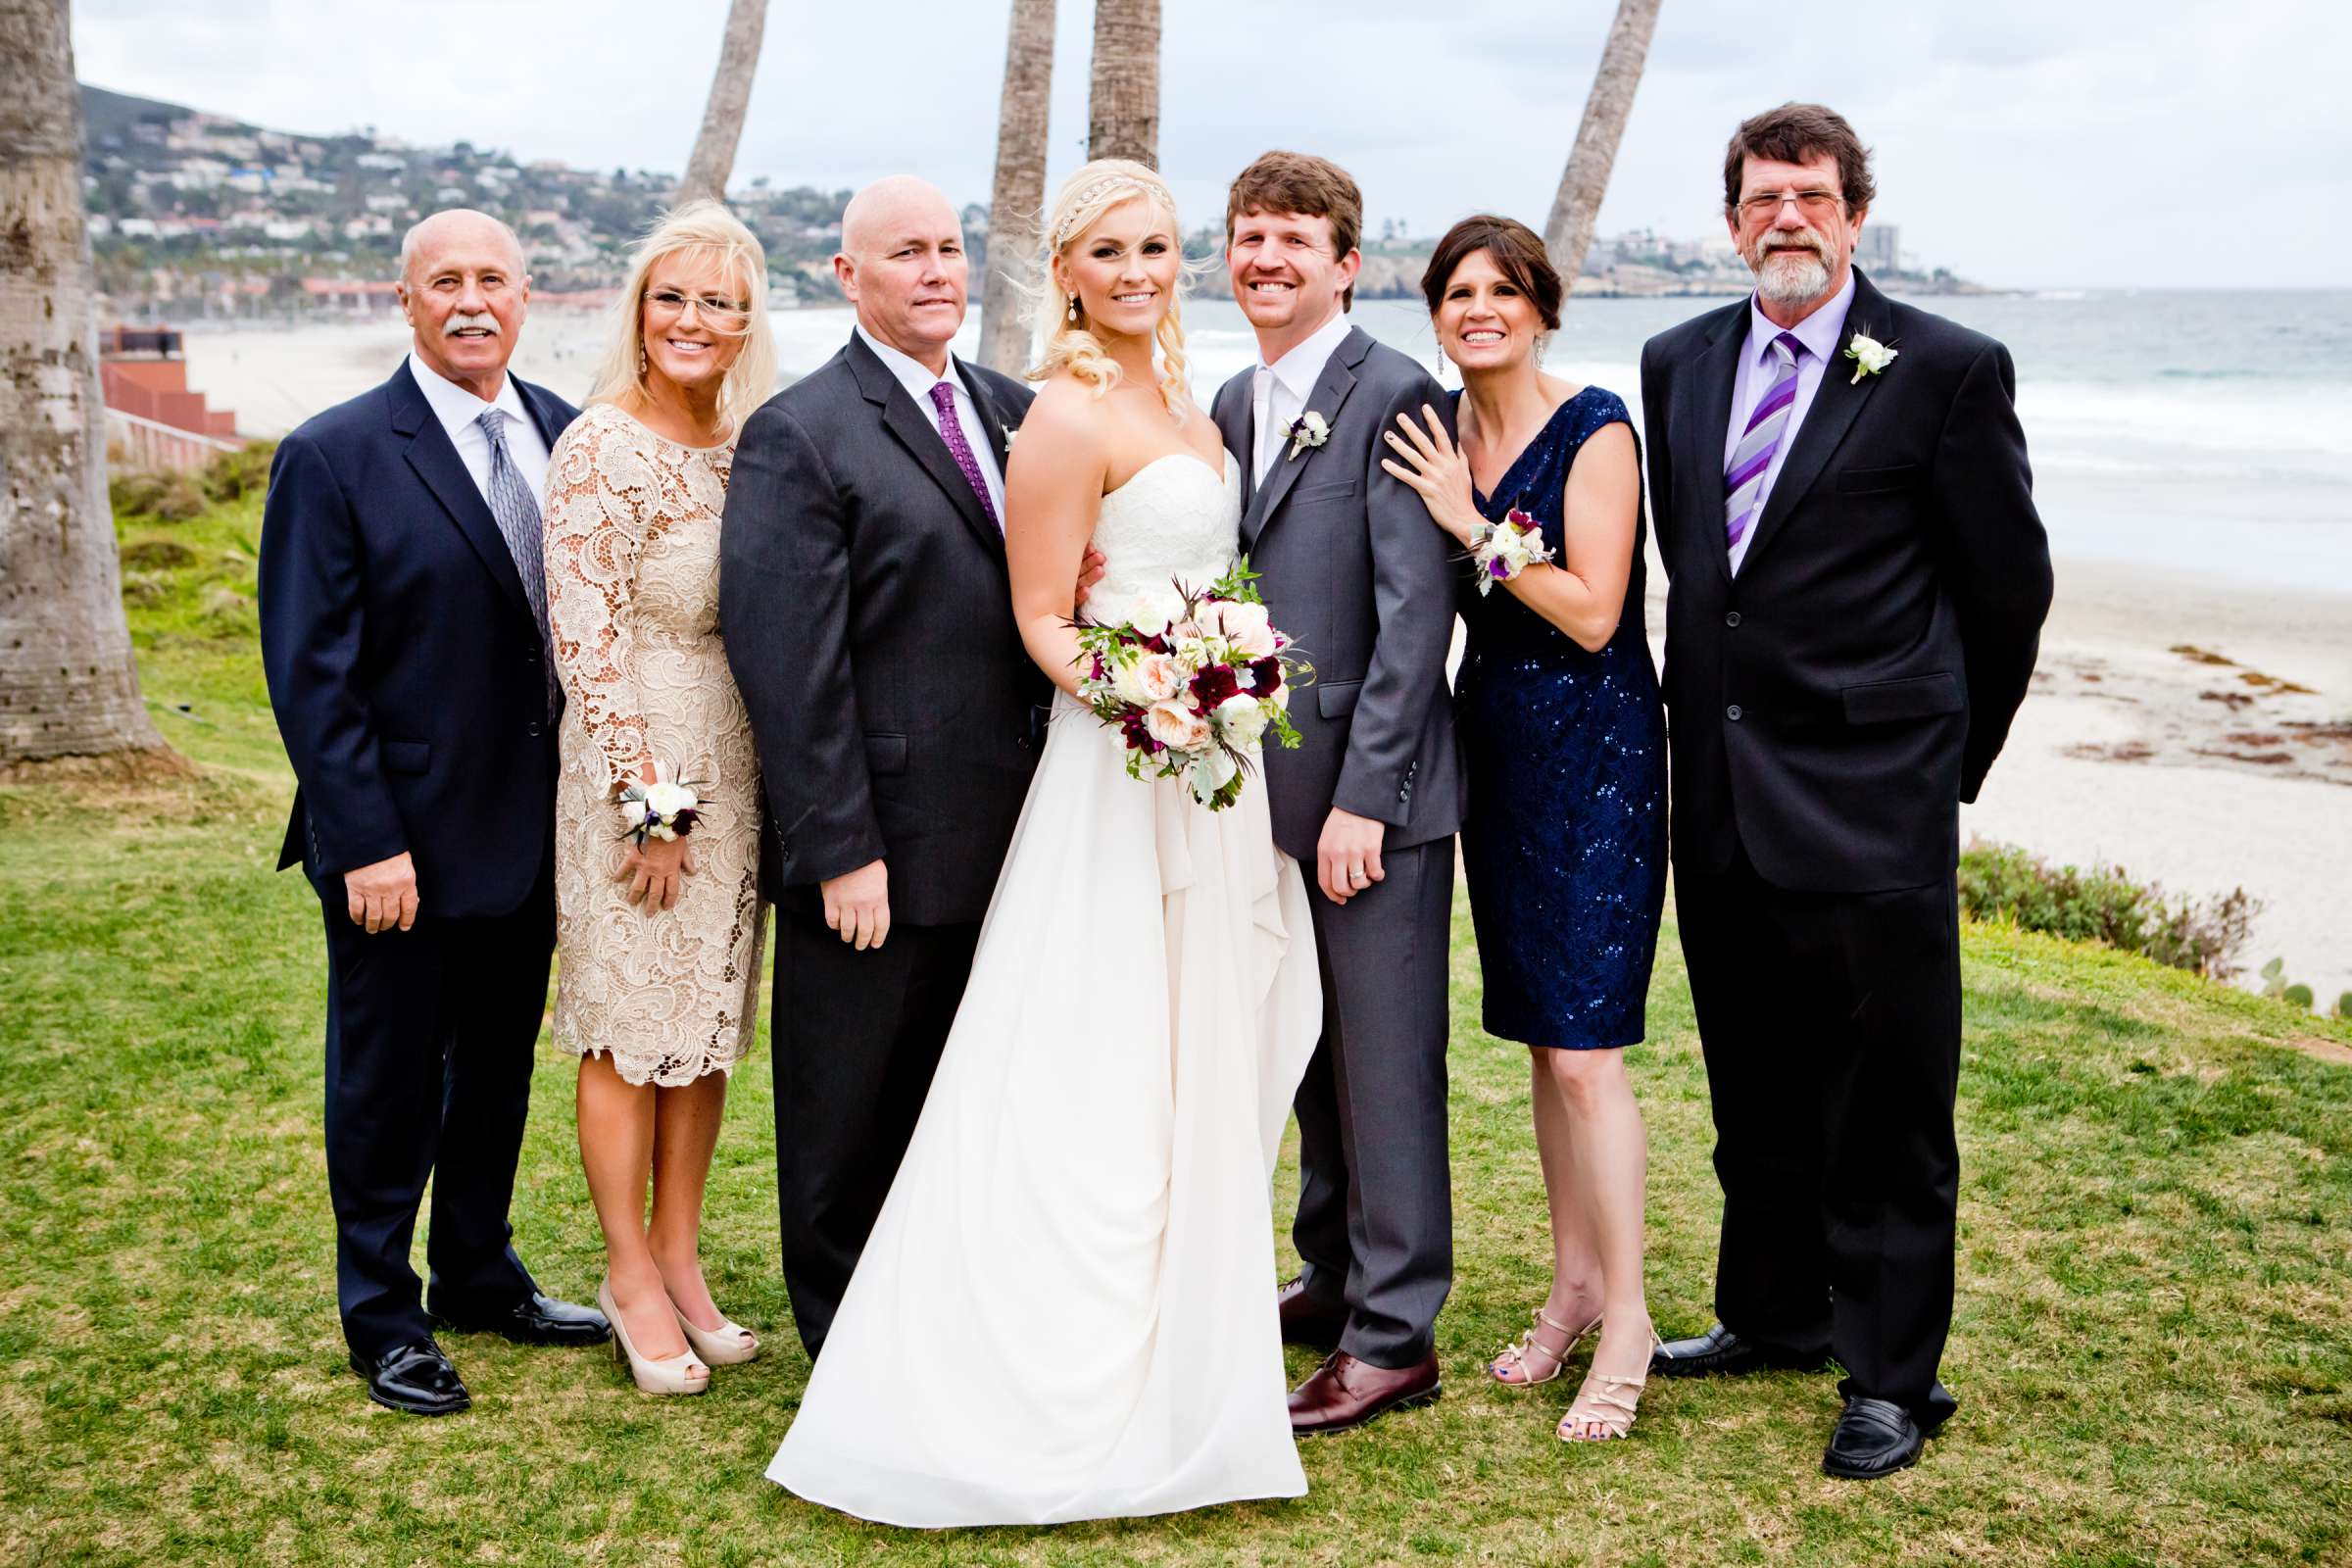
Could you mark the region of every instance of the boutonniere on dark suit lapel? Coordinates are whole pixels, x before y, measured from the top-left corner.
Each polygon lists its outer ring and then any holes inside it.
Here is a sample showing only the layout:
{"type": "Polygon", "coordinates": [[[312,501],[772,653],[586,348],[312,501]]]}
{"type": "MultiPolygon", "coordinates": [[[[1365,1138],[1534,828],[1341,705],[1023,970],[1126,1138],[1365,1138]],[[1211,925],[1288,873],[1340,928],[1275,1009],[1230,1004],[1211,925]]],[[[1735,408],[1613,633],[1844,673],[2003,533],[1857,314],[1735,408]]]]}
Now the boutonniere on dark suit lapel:
{"type": "Polygon", "coordinates": [[[1859,383],[1865,374],[1878,375],[1898,356],[1898,350],[1890,343],[1882,343],[1870,335],[1866,328],[1854,332],[1842,356],[1858,363],[1849,384],[1859,383]]]}
{"type": "Polygon", "coordinates": [[[1291,443],[1285,462],[1295,460],[1304,451],[1320,447],[1328,442],[1330,427],[1323,416],[1310,410],[1301,415],[1290,424],[1285,432],[1291,443]]]}

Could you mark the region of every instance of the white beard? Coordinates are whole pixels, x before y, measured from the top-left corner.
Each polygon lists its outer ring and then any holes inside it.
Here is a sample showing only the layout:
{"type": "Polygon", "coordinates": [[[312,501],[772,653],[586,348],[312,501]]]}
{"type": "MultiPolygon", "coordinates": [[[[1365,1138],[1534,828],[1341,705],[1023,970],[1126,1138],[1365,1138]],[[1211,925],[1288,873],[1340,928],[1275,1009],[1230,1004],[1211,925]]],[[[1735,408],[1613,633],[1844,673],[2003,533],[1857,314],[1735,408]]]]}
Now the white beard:
{"type": "Polygon", "coordinates": [[[1783,249],[1764,256],[1761,265],[1755,269],[1760,296],[1767,303],[1789,306],[1807,304],[1819,298],[1828,290],[1831,274],[1830,267],[1815,253],[1799,249],[1783,249]]]}

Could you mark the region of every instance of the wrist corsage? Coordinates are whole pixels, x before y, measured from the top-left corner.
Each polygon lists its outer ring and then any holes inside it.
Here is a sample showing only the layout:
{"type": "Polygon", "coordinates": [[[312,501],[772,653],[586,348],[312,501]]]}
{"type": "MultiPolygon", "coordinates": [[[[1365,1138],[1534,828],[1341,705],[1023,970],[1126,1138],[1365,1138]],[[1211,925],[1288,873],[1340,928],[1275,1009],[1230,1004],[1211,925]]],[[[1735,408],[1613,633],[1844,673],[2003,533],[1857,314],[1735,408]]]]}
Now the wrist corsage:
{"type": "Polygon", "coordinates": [[[1549,564],[1557,558],[1543,536],[1540,523],[1530,514],[1512,507],[1502,522],[1482,521],[1472,527],[1469,555],[1479,573],[1478,589],[1483,598],[1495,582],[1513,579],[1531,564],[1549,564]]]}
{"type": "Polygon", "coordinates": [[[624,824],[623,838],[642,850],[650,839],[670,842],[692,833],[699,819],[700,803],[695,784],[665,780],[650,784],[633,779],[618,798],[624,824]]]}

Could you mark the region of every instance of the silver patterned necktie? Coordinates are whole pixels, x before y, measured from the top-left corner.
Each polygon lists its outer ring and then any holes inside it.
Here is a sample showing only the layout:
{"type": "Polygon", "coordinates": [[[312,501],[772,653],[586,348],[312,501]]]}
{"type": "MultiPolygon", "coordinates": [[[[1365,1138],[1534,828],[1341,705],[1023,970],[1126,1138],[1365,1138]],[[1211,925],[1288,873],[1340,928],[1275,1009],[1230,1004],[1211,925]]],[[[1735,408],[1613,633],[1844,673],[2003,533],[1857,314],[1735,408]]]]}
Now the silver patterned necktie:
{"type": "Polygon", "coordinates": [[[1752,526],[1761,508],[1766,477],[1780,446],[1797,391],[1797,352],[1803,345],[1792,333],[1783,331],[1768,345],[1777,362],[1775,376],[1750,415],[1743,433],[1725,470],[1727,548],[1736,548],[1752,526]]]}
{"type": "Polygon", "coordinates": [[[548,714],[554,716],[559,699],[550,640],[543,546],[543,520],[539,504],[520,475],[508,451],[504,427],[509,415],[502,409],[487,409],[476,420],[489,442],[491,457],[487,498],[494,517],[516,569],[539,633],[548,687],[548,714]]]}

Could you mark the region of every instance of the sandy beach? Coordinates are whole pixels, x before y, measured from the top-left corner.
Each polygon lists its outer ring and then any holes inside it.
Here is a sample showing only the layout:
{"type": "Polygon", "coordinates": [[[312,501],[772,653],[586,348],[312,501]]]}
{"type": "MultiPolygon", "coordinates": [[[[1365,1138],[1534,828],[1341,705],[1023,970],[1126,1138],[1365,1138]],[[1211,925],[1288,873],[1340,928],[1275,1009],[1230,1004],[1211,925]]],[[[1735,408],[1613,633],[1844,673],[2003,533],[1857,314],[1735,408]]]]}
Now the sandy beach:
{"type": "Polygon", "coordinates": [[[2249,977],[2273,956],[2283,958],[2289,979],[2310,984],[2325,1007],[2352,983],[2352,596],[2238,588],[2154,568],[2062,558],[2035,684],[1978,804],[1963,810],[1963,834],[2020,844],[2057,860],[2113,862],[2175,893],[2210,897],[2240,886],[2264,903],[2243,959],[2249,977]]]}
{"type": "MultiPolygon", "coordinates": [[[[2240,980],[2276,956],[2327,1004],[2352,985],[2352,595],[2266,588],[2067,552],[2065,519],[2053,513],[2058,589],[2034,688],[1979,803],[1963,811],[1963,834],[2018,844],[2058,862],[2118,864],[2173,894],[2211,898],[2240,887],[2262,901],[2240,980]]],[[[273,435],[381,380],[407,347],[407,327],[395,318],[362,324],[188,334],[191,383],[236,413],[247,433],[273,435]]],[[[516,373],[576,399],[585,394],[604,327],[600,316],[545,311],[533,315],[513,365],[516,373]]],[[[786,373],[811,368],[847,336],[848,312],[817,310],[777,318],[786,373]]],[[[1652,607],[1650,626],[1663,626],[1662,602],[1652,607]]]]}

